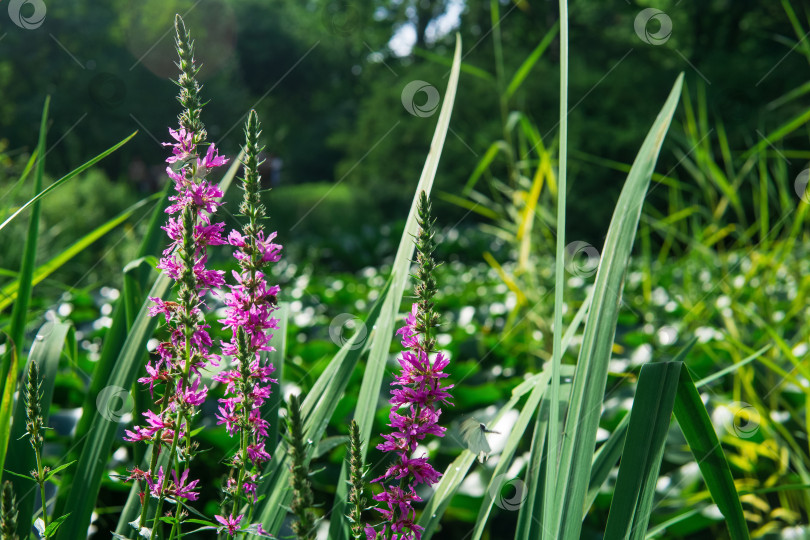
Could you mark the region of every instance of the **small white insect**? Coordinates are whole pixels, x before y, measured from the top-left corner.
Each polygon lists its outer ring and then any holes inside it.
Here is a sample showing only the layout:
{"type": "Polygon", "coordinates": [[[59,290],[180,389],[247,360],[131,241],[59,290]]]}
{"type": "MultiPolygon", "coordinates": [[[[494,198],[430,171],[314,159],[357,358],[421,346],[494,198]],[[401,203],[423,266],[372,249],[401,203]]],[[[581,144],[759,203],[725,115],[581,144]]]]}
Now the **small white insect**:
{"type": "Polygon", "coordinates": [[[469,450],[478,456],[479,463],[484,463],[490,455],[491,448],[486,438],[486,434],[490,433],[497,434],[501,433],[488,429],[485,424],[471,417],[464,421],[460,428],[460,432],[469,450]]]}

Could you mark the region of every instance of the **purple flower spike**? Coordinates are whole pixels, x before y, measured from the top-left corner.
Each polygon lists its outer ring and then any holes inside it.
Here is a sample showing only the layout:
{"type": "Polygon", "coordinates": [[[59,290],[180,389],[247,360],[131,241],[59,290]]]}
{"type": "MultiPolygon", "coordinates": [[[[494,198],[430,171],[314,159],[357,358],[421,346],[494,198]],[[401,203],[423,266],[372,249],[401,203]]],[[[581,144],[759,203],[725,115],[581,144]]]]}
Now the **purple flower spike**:
{"type": "Polygon", "coordinates": [[[401,370],[392,383],[395,388],[391,391],[389,420],[390,434],[383,434],[384,442],[377,445],[377,449],[395,454],[395,461],[384,474],[371,482],[383,484],[383,491],[372,498],[383,505],[375,508],[384,520],[379,529],[371,525],[364,527],[367,539],[419,540],[423,529],[416,524],[413,503],[422,501],[414,492],[419,484],[432,485],[440,480],[441,474],[433,468],[426,455],[412,456],[419,444],[429,435],[443,437],[446,429],[438,424],[443,404],[450,404],[452,385],[443,384],[448,375],[443,371],[450,361],[444,354],[435,350],[435,339],[431,335],[431,329],[438,326],[438,315],[434,313],[432,299],[436,291],[435,281],[431,274],[436,265],[432,257],[433,243],[432,219],[430,215],[430,203],[422,191],[418,207],[420,231],[417,237],[417,283],[415,291],[419,301],[413,304],[405,319],[405,326],[396,332],[405,348],[398,360],[401,370]]]}

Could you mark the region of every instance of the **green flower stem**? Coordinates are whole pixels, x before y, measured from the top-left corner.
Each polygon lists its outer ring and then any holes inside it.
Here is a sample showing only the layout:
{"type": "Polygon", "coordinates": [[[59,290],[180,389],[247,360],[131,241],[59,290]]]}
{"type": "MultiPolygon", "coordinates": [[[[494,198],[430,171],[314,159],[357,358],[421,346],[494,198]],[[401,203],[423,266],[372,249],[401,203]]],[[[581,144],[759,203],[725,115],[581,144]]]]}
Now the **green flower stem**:
{"type": "MultiPolygon", "coordinates": [[[[157,448],[157,450],[153,444],[153,449],[150,461],[149,472],[154,471],[157,465],[157,461],[159,456],[159,451],[162,444],[162,437],[163,429],[159,429],[157,432],[155,437],[157,448]]],[[[169,394],[171,387],[171,383],[167,381],[161,402],[160,417],[163,417],[168,402],[169,394]]],[[[145,526],[146,522],[148,506],[146,495],[145,495],[139,522],[139,530],[145,526]]]]}

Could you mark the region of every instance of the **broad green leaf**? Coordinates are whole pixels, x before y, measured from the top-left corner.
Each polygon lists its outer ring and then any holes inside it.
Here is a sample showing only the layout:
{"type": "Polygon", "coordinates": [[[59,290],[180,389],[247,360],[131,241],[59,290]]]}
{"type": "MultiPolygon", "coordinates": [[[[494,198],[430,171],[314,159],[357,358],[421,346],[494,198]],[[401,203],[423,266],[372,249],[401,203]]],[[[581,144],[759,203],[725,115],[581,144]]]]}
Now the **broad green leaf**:
{"type": "Polygon", "coordinates": [[[71,461],[71,462],[60,465],[53,469],[49,471],[45,477],[46,480],[48,480],[52,477],[57,474],[71,465],[75,463],[75,461],[71,461]]]}
{"type": "MultiPolygon", "coordinates": [[[[628,425],[631,415],[625,415],[605,442],[595,454],[593,464],[591,477],[586,502],[583,508],[583,520],[604,482],[608,477],[610,472],[617,464],[621,456],[628,425]]],[[[740,368],[758,358],[772,347],[768,345],[757,351],[748,357],[695,383],[695,387],[699,388],[740,368]]],[[[687,354],[698,340],[694,337],[689,343],[685,345],[673,359],[673,361],[685,362],[687,354]]]]}
{"type": "MultiPolygon", "coordinates": [[[[391,287],[386,297],[375,332],[371,339],[371,351],[366,365],[355,411],[355,416],[362,441],[361,454],[365,457],[368,447],[380,393],[380,389],[402,299],[407,282],[414,249],[413,239],[418,232],[417,215],[417,204],[422,190],[429,196],[433,185],[450,122],[457,88],[461,58],[461,39],[457,36],[453,63],[444,99],[428,154],[415,193],[391,271],[391,287]]],[[[348,522],[341,517],[346,513],[348,466],[344,459],[336,489],[330,529],[330,539],[341,540],[348,537],[348,522]]]]}
{"type": "Polygon", "coordinates": [[[732,540],[748,540],[749,534],[740,501],[729,466],[709,416],[686,366],[684,365],[679,379],[674,410],[677,421],[696,460],[713,500],[723,515],[732,540]]]}
{"type": "Polygon", "coordinates": [[[645,140],[634,162],[616,206],[602,253],[594,289],[594,297],[586,323],[563,434],[559,463],[546,469],[560,471],[549,505],[544,505],[545,538],[572,540],[580,538],[581,514],[587,491],[609,362],[617,321],[624,278],[644,199],[657,159],[680,95],[683,79],[681,74],[645,140]]]}
{"type": "MultiPolygon", "coordinates": [[[[47,425],[57,371],[68,334],[72,329],[71,324],[48,322],[39,329],[32,346],[22,379],[18,386],[24,388],[32,362],[37,362],[41,380],[41,406],[44,423],[47,425]]],[[[5,467],[8,471],[12,471],[22,475],[28,475],[36,467],[34,453],[26,433],[26,399],[21,396],[16,403],[5,467]]],[[[31,527],[34,502],[38,488],[16,476],[12,481],[14,491],[17,496],[19,514],[18,519],[18,531],[27,530],[31,527]]]]}
{"type": "Polygon", "coordinates": [[[679,362],[659,362],[642,365],[632,408],[616,484],[604,535],[605,540],[615,540],[644,539],[652,507],[652,502],[663,456],[667,433],[669,429],[678,382],[683,364],[679,362]]]}
{"type": "Polygon", "coordinates": [[[70,516],[68,515],[62,515],[50,523],[48,525],[45,529],[44,533],[44,537],[48,538],[52,537],[59,528],[64,521],[70,516]]]}

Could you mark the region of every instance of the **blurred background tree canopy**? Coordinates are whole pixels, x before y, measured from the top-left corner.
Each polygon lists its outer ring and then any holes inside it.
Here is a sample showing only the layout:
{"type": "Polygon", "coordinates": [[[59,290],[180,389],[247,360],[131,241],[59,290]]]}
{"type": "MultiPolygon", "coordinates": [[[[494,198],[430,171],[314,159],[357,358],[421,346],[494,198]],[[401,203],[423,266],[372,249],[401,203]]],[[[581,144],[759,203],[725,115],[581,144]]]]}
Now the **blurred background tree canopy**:
{"type": "MultiPolygon", "coordinates": [[[[400,104],[402,90],[410,81],[423,80],[444,92],[454,32],[462,34],[466,66],[439,175],[437,190],[458,194],[489,145],[502,134],[489,1],[474,0],[161,0],[92,2],[77,0],[70,2],[48,2],[45,22],[35,31],[21,29],[0,16],[0,130],[7,170],[3,177],[32,150],[44,93],[53,95],[48,173],[55,177],[136,129],[139,136],[100,165],[111,182],[141,193],[155,192],[164,184],[162,142],[179,109],[175,99],[172,29],[173,14],[182,13],[197,42],[205,97],[211,100],[203,115],[210,134],[231,156],[237,151],[245,112],[255,106],[264,122],[268,158],[264,181],[278,186],[276,225],[301,234],[380,224],[404,217],[429,144],[436,117],[411,116],[400,104]],[[473,68],[491,74],[489,79],[472,73],[473,68]],[[319,207],[303,219],[316,201],[319,207]],[[327,196],[337,182],[341,188],[327,196]]],[[[767,104],[806,81],[806,58],[790,46],[798,38],[780,2],[713,0],[701,2],[601,0],[581,0],[571,5],[571,218],[571,236],[600,242],[624,176],[582,161],[590,155],[628,163],[678,72],[685,70],[690,93],[705,86],[710,120],[723,120],[731,149],[746,149],[801,108],[801,100],[772,112],[767,104]],[[664,46],[645,44],[632,29],[638,11],[653,4],[671,17],[673,32],[664,46]]],[[[500,15],[504,71],[512,74],[553,27],[558,17],[555,0],[502,1],[500,15]]],[[[556,37],[509,104],[529,116],[550,145],[556,133],[558,61],[556,37]]],[[[439,202],[439,210],[450,224],[465,216],[463,209],[439,202]]],[[[677,164],[672,154],[665,152],[658,170],[665,172],[677,164]]],[[[111,213],[122,206],[111,202],[111,213]]]]}

